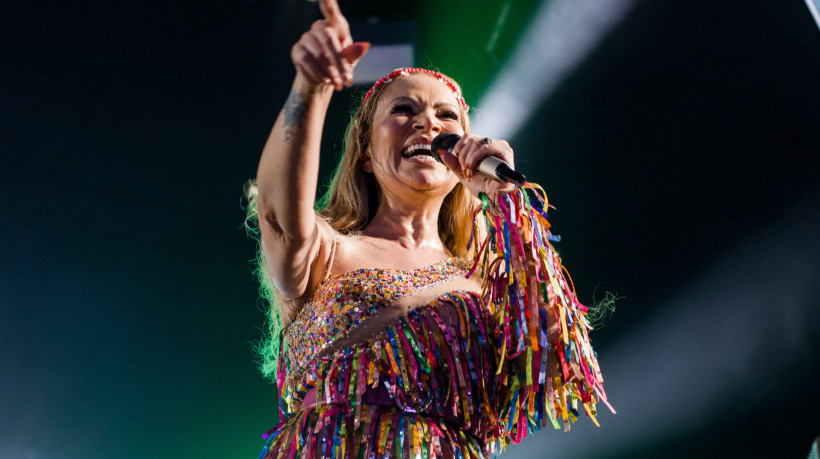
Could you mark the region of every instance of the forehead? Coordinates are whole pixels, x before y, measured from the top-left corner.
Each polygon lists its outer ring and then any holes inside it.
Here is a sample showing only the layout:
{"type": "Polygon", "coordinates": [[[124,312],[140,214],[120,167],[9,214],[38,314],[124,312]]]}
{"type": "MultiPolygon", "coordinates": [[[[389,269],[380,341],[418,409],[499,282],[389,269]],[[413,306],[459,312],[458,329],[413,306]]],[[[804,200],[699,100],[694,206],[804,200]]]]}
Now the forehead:
{"type": "Polygon", "coordinates": [[[389,103],[399,97],[409,97],[413,99],[422,99],[436,104],[441,103],[455,104],[457,107],[459,103],[452,89],[443,82],[437,78],[426,74],[412,74],[399,77],[386,86],[381,101],[384,103],[389,103]]]}

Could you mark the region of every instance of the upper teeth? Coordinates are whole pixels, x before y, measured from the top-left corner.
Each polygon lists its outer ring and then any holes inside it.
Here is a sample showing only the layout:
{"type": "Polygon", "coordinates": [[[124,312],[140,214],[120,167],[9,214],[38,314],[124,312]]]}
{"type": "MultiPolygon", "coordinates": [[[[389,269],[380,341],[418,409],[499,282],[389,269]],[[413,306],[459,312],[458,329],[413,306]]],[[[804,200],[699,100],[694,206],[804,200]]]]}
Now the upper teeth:
{"type": "Polygon", "coordinates": [[[422,149],[422,150],[426,150],[431,151],[431,146],[428,144],[414,144],[412,145],[411,145],[406,149],[406,153],[409,154],[413,153],[414,151],[422,149]]]}

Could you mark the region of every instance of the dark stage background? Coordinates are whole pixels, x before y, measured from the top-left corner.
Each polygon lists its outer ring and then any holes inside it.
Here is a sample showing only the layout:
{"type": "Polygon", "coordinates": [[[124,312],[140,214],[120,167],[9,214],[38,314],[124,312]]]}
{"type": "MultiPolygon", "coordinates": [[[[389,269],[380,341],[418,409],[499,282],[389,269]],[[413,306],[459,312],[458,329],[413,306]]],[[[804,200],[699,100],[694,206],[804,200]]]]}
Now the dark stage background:
{"type": "MultiPolygon", "coordinates": [[[[261,434],[276,423],[276,390],[257,373],[252,348],[263,322],[250,269],[255,245],[242,231],[241,188],[255,173],[259,152],[290,87],[289,47],[318,15],[316,4],[299,1],[204,0],[199,2],[15,2],[0,11],[0,458],[232,458],[255,457],[262,445],[261,434]]],[[[557,207],[552,220],[562,254],[583,302],[590,303],[610,290],[623,297],[608,325],[592,335],[618,416],[602,413],[600,430],[583,418],[570,433],[542,432],[508,453],[508,457],[751,457],[804,458],[820,429],[820,326],[817,318],[820,289],[820,170],[815,159],[820,151],[820,33],[802,0],[690,1],[670,2],[639,0],[545,99],[511,140],[519,169],[544,186],[557,207]]],[[[415,24],[420,65],[430,62],[463,82],[468,102],[475,105],[512,52],[538,1],[505,1],[509,21],[492,52],[482,51],[499,13],[500,1],[385,4],[355,0],[340,4],[353,23],[373,18],[415,24]]],[[[334,99],[326,130],[324,171],[332,167],[353,91],[345,90],[334,99]]]]}

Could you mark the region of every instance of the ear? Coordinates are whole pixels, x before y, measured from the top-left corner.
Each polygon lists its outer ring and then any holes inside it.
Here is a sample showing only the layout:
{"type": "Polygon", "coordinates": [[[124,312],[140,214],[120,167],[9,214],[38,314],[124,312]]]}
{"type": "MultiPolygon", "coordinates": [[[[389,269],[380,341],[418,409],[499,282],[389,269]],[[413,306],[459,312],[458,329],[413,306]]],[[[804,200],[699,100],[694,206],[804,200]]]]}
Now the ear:
{"type": "Polygon", "coordinates": [[[363,156],[361,162],[362,160],[362,168],[365,172],[372,173],[373,173],[373,169],[371,160],[370,155],[370,148],[369,145],[363,156]]]}

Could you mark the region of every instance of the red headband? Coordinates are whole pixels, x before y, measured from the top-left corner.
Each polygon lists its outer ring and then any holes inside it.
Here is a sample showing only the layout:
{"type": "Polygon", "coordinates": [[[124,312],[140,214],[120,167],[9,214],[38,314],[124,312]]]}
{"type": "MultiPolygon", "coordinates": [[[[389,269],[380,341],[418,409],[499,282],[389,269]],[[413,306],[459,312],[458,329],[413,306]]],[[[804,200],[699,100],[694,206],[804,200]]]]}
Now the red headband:
{"type": "Polygon", "coordinates": [[[395,78],[401,75],[407,76],[411,73],[423,73],[437,78],[451,89],[465,111],[465,112],[469,110],[469,108],[461,94],[459,89],[454,82],[442,74],[431,70],[420,68],[401,68],[395,70],[379,80],[373,85],[363,98],[362,103],[363,103],[370,97],[372,93],[380,87],[391,82],[395,78]]]}

